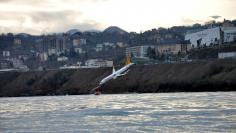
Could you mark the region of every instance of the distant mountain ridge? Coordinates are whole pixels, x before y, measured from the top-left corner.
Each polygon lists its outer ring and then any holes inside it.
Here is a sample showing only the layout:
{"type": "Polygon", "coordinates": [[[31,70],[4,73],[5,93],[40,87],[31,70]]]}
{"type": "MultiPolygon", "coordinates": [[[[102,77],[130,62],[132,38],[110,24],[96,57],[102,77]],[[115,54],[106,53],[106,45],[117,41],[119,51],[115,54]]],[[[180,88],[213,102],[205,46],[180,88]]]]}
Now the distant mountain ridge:
{"type": "Polygon", "coordinates": [[[124,34],[128,33],[128,32],[116,26],[111,26],[107,28],[102,32],[105,33],[113,33],[124,34]]]}
{"type": "Polygon", "coordinates": [[[32,35],[25,33],[19,33],[15,35],[18,36],[26,38],[32,35]]]}
{"type": "Polygon", "coordinates": [[[91,32],[100,33],[101,31],[100,30],[92,29],[91,30],[87,30],[83,32],[91,32]]]}
{"type": "Polygon", "coordinates": [[[82,32],[77,29],[72,29],[68,31],[65,33],[72,35],[78,32],[82,32]]]}

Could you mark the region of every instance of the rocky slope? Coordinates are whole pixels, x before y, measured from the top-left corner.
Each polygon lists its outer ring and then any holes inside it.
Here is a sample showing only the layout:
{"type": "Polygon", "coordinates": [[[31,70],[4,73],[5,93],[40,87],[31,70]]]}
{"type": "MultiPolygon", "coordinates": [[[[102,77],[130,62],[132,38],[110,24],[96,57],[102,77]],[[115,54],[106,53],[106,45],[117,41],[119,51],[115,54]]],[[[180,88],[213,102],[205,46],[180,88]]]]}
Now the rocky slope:
{"type": "MultiPolygon", "coordinates": [[[[135,92],[140,93],[165,92],[187,92],[210,91],[236,91],[236,61],[212,61],[210,62],[187,63],[179,64],[160,64],[156,65],[134,66],[127,75],[112,81],[102,87],[102,93],[131,93],[135,92]]],[[[89,94],[91,89],[97,86],[100,80],[111,73],[112,69],[110,68],[101,68],[97,69],[89,69],[67,70],[46,71],[36,72],[30,72],[22,73],[16,72],[0,73],[0,96],[31,96],[46,95],[85,94],[89,94]]]]}

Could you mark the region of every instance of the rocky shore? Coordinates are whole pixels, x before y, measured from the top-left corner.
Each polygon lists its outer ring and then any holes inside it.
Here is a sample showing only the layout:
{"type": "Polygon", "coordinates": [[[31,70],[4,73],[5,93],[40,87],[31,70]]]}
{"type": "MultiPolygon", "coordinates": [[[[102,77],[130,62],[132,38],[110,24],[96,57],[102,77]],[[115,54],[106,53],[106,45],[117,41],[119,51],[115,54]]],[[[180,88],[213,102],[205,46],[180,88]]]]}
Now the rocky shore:
{"type": "MultiPolygon", "coordinates": [[[[127,75],[111,81],[102,87],[102,93],[106,94],[129,93],[147,93],[170,92],[191,92],[214,91],[236,91],[236,61],[228,60],[220,60],[216,61],[184,63],[170,64],[165,64],[134,66],[127,75]]],[[[89,94],[92,89],[98,85],[100,80],[108,75],[112,72],[112,68],[99,68],[95,69],[88,69],[66,70],[35,71],[29,72],[14,72],[0,73],[0,96],[3,97],[28,96],[36,96],[59,95],[67,95],[89,94]]]]}

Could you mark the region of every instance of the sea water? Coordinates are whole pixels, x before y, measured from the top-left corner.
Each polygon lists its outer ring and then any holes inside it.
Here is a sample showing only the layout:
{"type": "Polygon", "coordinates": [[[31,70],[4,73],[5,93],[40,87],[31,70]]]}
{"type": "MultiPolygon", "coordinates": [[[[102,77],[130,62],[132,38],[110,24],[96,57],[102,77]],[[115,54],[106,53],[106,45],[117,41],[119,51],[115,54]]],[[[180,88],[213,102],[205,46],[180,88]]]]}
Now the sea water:
{"type": "Polygon", "coordinates": [[[107,133],[114,132],[136,132],[140,133],[147,132],[227,132],[236,132],[236,92],[218,92],[214,93],[174,93],[140,94],[101,95],[97,96],[93,95],[61,96],[29,97],[0,98],[0,132],[5,133],[12,133],[41,132],[56,133],[99,132],[103,132],[107,133]]]}

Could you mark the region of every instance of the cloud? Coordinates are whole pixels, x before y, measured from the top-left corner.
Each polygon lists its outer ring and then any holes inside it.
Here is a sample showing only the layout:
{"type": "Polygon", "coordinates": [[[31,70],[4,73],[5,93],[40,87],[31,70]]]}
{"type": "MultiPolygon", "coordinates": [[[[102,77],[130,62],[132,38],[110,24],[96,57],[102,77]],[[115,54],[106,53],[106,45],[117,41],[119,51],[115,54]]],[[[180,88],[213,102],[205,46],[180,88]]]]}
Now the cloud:
{"type": "Polygon", "coordinates": [[[0,3],[5,3],[12,2],[12,0],[0,0],[0,3]]]}
{"type": "Polygon", "coordinates": [[[53,22],[69,21],[74,21],[76,18],[81,16],[81,12],[77,11],[72,11],[68,10],[66,11],[51,11],[49,12],[41,11],[30,13],[28,13],[28,15],[32,20],[32,21],[36,23],[39,22],[48,22],[55,21],[53,22]]]}
{"type": "Polygon", "coordinates": [[[63,0],[0,0],[0,3],[14,3],[27,4],[31,4],[46,3],[54,2],[67,3],[72,3],[87,2],[93,3],[100,2],[105,2],[110,0],[65,0],[67,1],[63,0]]]}
{"type": "Polygon", "coordinates": [[[182,22],[187,25],[191,25],[197,23],[203,23],[207,20],[194,19],[190,18],[182,18],[182,22]]]}
{"type": "Polygon", "coordinates": [[[0,0],[0,32],[12,32],[16,33],[23,32],[34,34],[38,34],[56,32],[64,32],[70,29],[74,29],[74,28],[78,29],[82,31],[94,29],[95,30],[99,30],[103,29],[103,25],[96,21],[89,18],[84,17],[84,13],[79,9],[85,5],[82,4],[91,3],[95,3],[102,2],[108,0],[66,0],[68,1],[60,0],[0,0]]]}
{"type": "Polygon", "coordinates": [[[25,12],[13,12],[15,11],[8,12],[4,12],[0,14],[0,32],[23,32],[35,34],[47,33],[56,32],[64,32],[70,29],[74,29],[74,28],[78,29],[82,31],[94,29],[99,30],[103,28],[102,24],[93,20],[87,20],[82,17],[82,13],[78,11],[72,11],[68,10],[66,11],[45,11],[25,12]]]}
{"type": "Polygon", "coordinates": [[[26,5],[30,5],[34,6],[34,5],[38,6],[40,4],[45,4],[50,3],[46,0],[0,0],[0,4],[11,4],[26,5]]]}
{"type": "Polygon", "coordinates": [[[34,34],[38,34],[56,32],[64,32],[70,29],[75,28],[81,30],[81,31],[94,29],[95,30],[100,30],[104,28],[102,24],[96,21],[89,18],[86,18],[80,8],[85,5],[89,5],[92,3],[96,3],[108,1],[109,0],[66,0],[68,1],[60,0],[4,0],[0,0],[0,32],[25,32],[34,34]]]}
{"type": "Polygon", "coordinates": [[[82,31],[90,30],[103,29],[104,27],[104,25],[95,21],[91,20],[89,20],[85,21],[85,22],[73,25],[72,28],[78,28],[82,31]]]}
{"type": "Polygon", "coordinates": [[[218,19],[222,17],[218,15],[212,15],[214,16],[209,16],[214,19],[218,19]]]}
{"type": "Polygon", "coordinates": [[[235,11],[236,7],[235,0],[182,0],[178,1],[168,0],[165,1],[161,0],[147,0],[149,1],[141,0],[136,1],[134,0],[0,0],[0,32],[26,32],[35,34],[39,34],[47,32],[57,32],[66,31],[72,28],[77,28],[81,30],[96,29],[101,30],[110,25],[116,25],[124,28],[129,31],[133,31],[146,30],[157,26],[168,27],[175,25],[190,25],[196,23],[203,23],[209,20],[213,20],[209,16],[217,18],[220,15],[229,19],[235,18],[235,11]],[[210,5],[211,10],[208,9],[210,5]],[[157,7],[157,5],[162,5],[157,7]]]}

